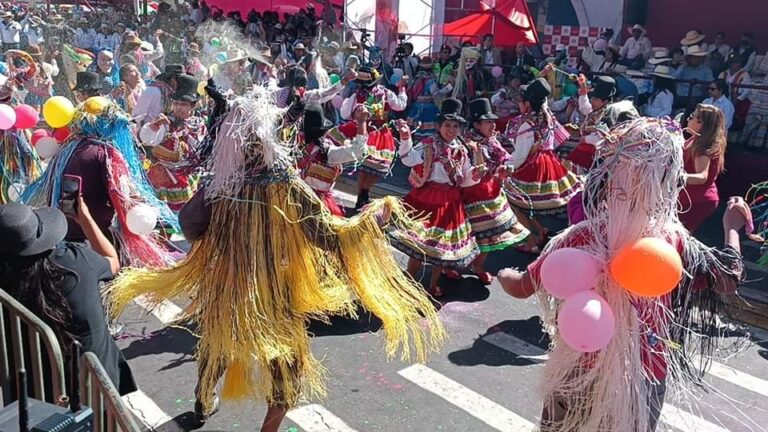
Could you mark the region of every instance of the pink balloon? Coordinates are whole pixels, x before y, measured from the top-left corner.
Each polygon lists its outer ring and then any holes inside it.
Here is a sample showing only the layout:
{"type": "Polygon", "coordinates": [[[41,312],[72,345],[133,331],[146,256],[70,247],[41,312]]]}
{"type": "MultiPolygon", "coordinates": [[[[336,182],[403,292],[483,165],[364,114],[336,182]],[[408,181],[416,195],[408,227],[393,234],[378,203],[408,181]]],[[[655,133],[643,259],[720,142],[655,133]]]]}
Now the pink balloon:
{"type": "Polygon", "coordinates": [[[560,335],[564,342],[574,350],[585,353],[599,351],[607,346],[616,332],[615,316],[609,304],[599,295],[593,291],[583,291],[572,296],[563,302],[558,315],[558,327],[560,335]]]}
{"type": "Polygon", "coordinates": [[[31,133],[31,143],[34,147],[41,138],[50,137],[51,135],[49,131],[45,129],[38,129],[31,133]]]}
{"type": "Polygon", "coordinates": [[[15,107],[16,119],[16,128],[21,130],[30,129],[34,127],[38,124],[39,120],[39,113],[31,106],[24,104],[15,107]]]}
{"type": "Polygon", "coordinates": [[[503,69],[499,66],[494,66],[491,70],[492,75],[496,78],[500,77],[503,73],[503,69]]]}
{"type": "Polygon", "coordinates": [[[3,103],[0,107],[0,130],[8,130],[14,127],[16,120],[16,115],[15,110],[10,106],[3,103]]]}
{"type": "Polygon", "coordinates": [[[333,107],[337,109],[340,109],[342,105],[343,101],[343,97],[341,95],[338,95],[334,96],[331,102],[333,107]]]}
{"type": "Polygon", "coordinates": [[[589,290],[594,287],[600,268],[599,262],[590,254],[582,250],[573,248],[563,248],[554,251],[546,256],[542,264],[540,274],[543,287],[554,297],[565,300],[576,293],[589,290]]]}

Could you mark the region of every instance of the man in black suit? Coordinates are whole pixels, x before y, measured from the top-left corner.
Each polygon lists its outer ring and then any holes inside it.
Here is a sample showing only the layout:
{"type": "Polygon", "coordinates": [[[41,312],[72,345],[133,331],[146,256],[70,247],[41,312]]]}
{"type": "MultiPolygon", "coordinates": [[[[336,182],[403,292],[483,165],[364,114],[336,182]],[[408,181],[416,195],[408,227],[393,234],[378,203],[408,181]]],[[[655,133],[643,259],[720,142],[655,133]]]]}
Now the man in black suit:
{"type": "Polygon", "coordinates": [[[515,51],[512,56],[509,57],[508,64],[511,66],[518,66],[526,69],[526,70],[530,67],[534,66],[535,62],[533,56],[528,52],[526,47],[524,43],[521,42],[516,45],[515,51]]]}

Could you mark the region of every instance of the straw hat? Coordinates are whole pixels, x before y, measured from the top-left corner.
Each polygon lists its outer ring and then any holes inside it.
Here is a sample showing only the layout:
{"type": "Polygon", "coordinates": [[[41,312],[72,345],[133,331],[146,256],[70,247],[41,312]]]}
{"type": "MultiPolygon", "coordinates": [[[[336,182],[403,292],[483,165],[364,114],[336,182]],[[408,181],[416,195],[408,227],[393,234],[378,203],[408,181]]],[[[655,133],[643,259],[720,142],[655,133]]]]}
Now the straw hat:
{"type": "Polygon", "coordinates": [[[13,13],[9,11],[6,11],[1,14],[0,15],[0,19],[11,19],[14,17],[13,13]]]}
{"type": "Polygon", "coordinates": [[[704,40],[706,36],[700,33],[696,30],[692,30],[687,32],[685,38],[682,39],[680,43],[684,46],[689,46],[697,44],[704,40]]]}
{"type": "Polygon", "coordinates": [[[635,25],[629,28],[628,27],[628,31],[631,35],[635,30],[640,30],[642,35],[644,36],[647,32],[647,31],[643,26],[639,24],[635,24],[635,25]]]}
{"type": "Polygon", "coordinates": [[[669,56],[669,50],[666,48],[660,48],[654,52],[653,57],[647,61],[652,65],[656,65],[667,62],[673,60],[669,56]]]}
{"type": "Polygon", "coordinates": [[[243,50],[239,49],[236,49],[228,51],[227,56],[227,60],[223,63],[232,63],[240,61],[248,58],[248,56],[243,50]]]}
{"type": "Polygon", "coordinates": [[[659,65],[655,67],[654,71],[649,74],[655,76],[656,76],[664,78],[672,79],[676,78],[672,75],[672,71],[670,67],[663,65],[659,65]]]}
{"type": "Polygon", "coordinates": [[[691,56],[702,57],[708,55],[708,52],[704,50],[698,45],[691,45],[693,46],[689,46],[687,51],[686,56],[691,56]]]}

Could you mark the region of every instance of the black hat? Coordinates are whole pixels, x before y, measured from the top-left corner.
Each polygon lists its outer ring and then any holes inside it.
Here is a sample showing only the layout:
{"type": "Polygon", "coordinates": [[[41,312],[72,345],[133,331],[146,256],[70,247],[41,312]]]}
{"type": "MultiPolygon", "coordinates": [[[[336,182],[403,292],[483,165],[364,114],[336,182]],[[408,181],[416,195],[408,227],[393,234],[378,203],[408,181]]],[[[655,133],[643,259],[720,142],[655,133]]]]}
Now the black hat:
{"type": "Polygon", "coordinates": [[[440,108],[440,112],[438,116],[438,121],[456,121],[462,123],[466,123],[466,121],[461,115],[463,105],[461,101],[457,99],[453,98],[448,98],[443,101],[440,108]]]}
{"type": "Polygon", "coordinates": [[[186,73],[183,65],[177,64],[170,64],[165,66],[164,71],[155,78],[159,81],[165,82],[169,81],[173,77],[177,77],[186,73]]]}
{"type": "Polygon", "coordinates": [[[173,100],[193,103],[199,100],[198,88],[199,82],[194,76],[184,74],[177,76],[177,82],[176,89],[171,98],[173,100]]]}
{"type": "Polygon", "coordinates": [[[76,91],[96,91],[102,89],[100,78],[98,74],[93,72],[77,72],[76,77],[76,86],[71,90],[76,91]]]}
{"type": "Polygon", "coordinates": [[[592,88],[588,96],[610,101],[617,93],[617,88],[616,81],[612,77],[600,75],[595,77],[592,82],[592,88]]]}
{"type": "Polygon", "coordinates": [[[532,103],[543,102],[551,93],[551,87],[547,81],[543,78],[537,78],[529,84],[521,87],[521,94],[525,100],[532,103]]]}
{"type": "Polygon", "coordinates": [[[68,228],[66,218],[62,212],[55,208],[47,207],[35,210],[28,206],[17,203],[0,205],[0,237],[3,241],[0,245],[0,256],[34,256],[53,249],[65,238],[68,228]]]}
{"type": "Polygon", "coordinates": [[[481,98],[470,101],[469,108],[470,121],[474,122],[486,120],[496,120],[499,118],[497,115],[493,114],[490,101],[486,98],[481,98]]]}
{"type": "Polygon", "coordinates": [[[356,83],[364,87],[372,87],[376,85],[380,80],[382,76],[376,69],[369,66],[362,66],[357,70],[358,76],[356,83]]]}
{"type": "Polygon", "coordinates": [[[305,135],[325,132],[333,127],[333,123],[325,118],[323,110],[320,104],[315,103],[311,103],[306,106],[304,115],[303,128],[305,135]]]}

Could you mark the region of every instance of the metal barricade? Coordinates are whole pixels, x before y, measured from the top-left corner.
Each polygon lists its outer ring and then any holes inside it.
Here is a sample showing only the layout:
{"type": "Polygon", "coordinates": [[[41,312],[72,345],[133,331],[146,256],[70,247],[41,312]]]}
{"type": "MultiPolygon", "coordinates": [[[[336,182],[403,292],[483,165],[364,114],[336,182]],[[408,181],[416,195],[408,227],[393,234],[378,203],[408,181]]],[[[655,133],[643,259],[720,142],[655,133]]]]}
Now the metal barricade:
{"type": "Polygon", "coordinates": [[[80,390],[82,403],[92,408],[94,413],[94,431],[119,432],[139,432],[143,430],[137,424],[97,357],[93,353],[87,352],[81,357],[80,378],[80,390]]]}
{"type": "Polygon", "coordinates": [[[57,404],[65,394],[65,386],[64,363],[62,352],[58,339],[50,327],[5,291],[0,288],[0,345],[2,352],[0,356],[0,382],[3,392],[3,403],[7,404],[15,400],[16,396],[11,393],[11,380],[15,379],[15,370],[10,370],[12,364],[16,369],[25,368],[30,374],[32,386],[32,398],[57,404]],[[50,375],[50,385],[44,381],[45,362],[47,364],[50,375]],[[47,356],[47,362],[43,361],[43,348],[47,356]],[[45,391],[47,387],[51,389],[50,394],[45,391]],[[29,355],[25,358],[25,350],[29,355]],[[32,364],[25,364],[28,360],[32,364]]]}

